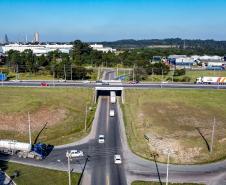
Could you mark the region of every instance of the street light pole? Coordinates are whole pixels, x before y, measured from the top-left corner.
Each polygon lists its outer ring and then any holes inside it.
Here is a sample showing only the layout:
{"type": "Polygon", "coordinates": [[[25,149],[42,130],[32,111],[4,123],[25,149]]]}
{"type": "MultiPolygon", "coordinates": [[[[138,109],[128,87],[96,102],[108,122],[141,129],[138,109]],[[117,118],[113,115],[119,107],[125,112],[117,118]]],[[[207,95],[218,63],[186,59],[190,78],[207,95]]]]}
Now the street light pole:
{"type": "Polygon", "coordinates": [[[70,160],[70,156],[68,151],[67,150],[68,156],[67,154],[68,162],[68,177],[69,183],[68,181],[69,185],[71,185],[71,171],[70,160]]]}
{"type": "Polygon", "coordinates": [[[87,129],[87,116],[88,112],[87,108],[87,104],[86,103],[85,116],[85,133],[87,129]]]}
{"type": "Polygon", "coordinates": [[[135,68],[134,70],[135,66],[135,65],[134,63],[133,70],[133,83],[135,79],[135,70],[134,72],[135,68]]]}
{"type": "Polygon", "coordinates": [[[212,131],[211,145],[211,148],[210,152],[212,153],[213,149],[214,135],[215,129],[215,117],[214,115],[214,119],[212,131]]]}
{"type": "Polygon", "coordinates": [[[169,170],[169,162],[170,152],[168,151],[167,165],[167,169],[166,180],[166,185],[168,185],[168,178],[169,174],[168,176],[169,170]]]}
{"type": "Polygon", "coordinates": [[[31,124],[30,117],[30,113],[28,111],[28,117],[29,131],[29,142],[30,146],[32,141],[31,140],[31,124]]]}

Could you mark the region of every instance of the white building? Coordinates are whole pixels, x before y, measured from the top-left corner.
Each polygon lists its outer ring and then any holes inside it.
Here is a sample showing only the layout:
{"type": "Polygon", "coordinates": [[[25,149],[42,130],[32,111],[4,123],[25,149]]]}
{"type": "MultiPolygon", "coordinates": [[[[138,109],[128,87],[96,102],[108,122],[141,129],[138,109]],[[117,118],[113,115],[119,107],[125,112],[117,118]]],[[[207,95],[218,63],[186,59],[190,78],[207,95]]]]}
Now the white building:
{"type": "Polygon", "coordinates": [[[91,48],[98,51],[107,52],[105,53],[110,52],[116,52],[116,49],[111,48],[109,47],[105,47],[101,44],[94,44],[89,46],[91,47],[91,48]]]}
{"type": "Polygon", "coordinates": [[[218,61],[223,60],[223,57],[215,55],[216,56],[210,56],[206,55],[202,56],[195,55],[190,57],[196,59],[194,60],[207,61],[218,61]]]}
{"type": "Polygon", "coordinates": [[[8,45],[2,46],[3,52],[4,53],[5,53],[11,50],[15,50],[21,52],[22,52],[28,49],[32,50],[32,51],[35,55],[39,55],[46,54],[49,52],[53,51],[58,50],[64,53],[70,53],[68,52],[72,49],[73,45],[56,45],[58,44],[52,45],[48,45],[50,44],[44,45],[30,45],[14,44],[10,44],[8,45]]]}
{"type": "MultiPolygon", "coordinates": [[[[58,50],[62,52],[63,53],[69,53],[70,51],[73,47],[73,45],[62,44],[62,45],[57,44],[51,45],[52,44],[40,45],[41,44],[36,45],[26,44],[28,45],[18,44],[10,44],[8,45],[2,46],[3,53],[5,53],[11,50],[15,50],[21,52],[28,49],[32,50],[32,52],[36,55],[40,55],[44,54],[44,55],[52,51],[58,50]]],[[[103,45],[99,45],[95,44],[94,45],[90,45],[90,46],[92,49],[104,52],[116,52],[116,50],[109,47],[103,47],[103,45]]]]}
{"type": "Polygon", "coordinates": [[[34,43],[38,42],[39,44],[40,40],[39,32],[35,32],[33,41],[34,43]]]}

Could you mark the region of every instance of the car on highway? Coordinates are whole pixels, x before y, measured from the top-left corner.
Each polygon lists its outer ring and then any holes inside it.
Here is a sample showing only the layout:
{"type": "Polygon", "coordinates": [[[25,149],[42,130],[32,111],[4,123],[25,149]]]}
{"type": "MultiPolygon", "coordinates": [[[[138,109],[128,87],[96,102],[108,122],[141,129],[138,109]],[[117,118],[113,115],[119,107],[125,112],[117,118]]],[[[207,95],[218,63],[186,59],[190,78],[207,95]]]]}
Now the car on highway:
{"type": "Polygon", "coordinates": [[[114,155],[114,163],[117,164],[121,164],[122,163],[121,156],[119,154],[115,154],[117,155],[114,155]]]}
{"type": "Polygon", "coordinates": [[[133,81],[129,82],[129,84],[138,84],[140,82],[138,81],[133,81]]]}
{"type": "Polygon", "coordinates": [[[115,111],[112,109],[111,108],[109,115],[110,113],[110,117],[114,117],[115,115],[115,111]]]}
{"type": "Polygon", "coordinates": [[[109,82],[102,82],[102,85],[110,85],[109,82]]]}
{"type": "Polygon", "coordinates": [[[91,81],[87,80],[82,81],[83,84],[87,84],[92,82],[91,81]]]}
{"type": "Polygon", "coordinates": [[[47,84],[49,83],[44,82],[41,82],[41,86],[44,87],[50,86],[47,84]]]}
{"type": "Polygon", "coordinates": [[[83,157],[84,155],[83,151],[79,150],[70,150],[72,151],[67,151],[66,153],[66,157],[76,158],[77,157],[83,157]]]}
{"type": "Polygon", "coordinates": [[[105,138],[104,135],[99,135],[98,142],[101,144],[105,142],[105,138]]]}

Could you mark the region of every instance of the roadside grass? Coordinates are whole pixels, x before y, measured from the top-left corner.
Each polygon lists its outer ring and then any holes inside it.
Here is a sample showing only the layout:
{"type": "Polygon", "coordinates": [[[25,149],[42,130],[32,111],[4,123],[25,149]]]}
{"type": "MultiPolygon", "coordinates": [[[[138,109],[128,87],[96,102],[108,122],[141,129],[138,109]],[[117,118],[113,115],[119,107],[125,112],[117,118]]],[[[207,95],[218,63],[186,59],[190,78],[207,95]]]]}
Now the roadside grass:
{"type": "MultiPolygon", "coordinates": [[[[16,73],[12,72],[10,72],[8,76],[9,80],[17,80],[15,79],[20,80],[53,80],[53,75],[49,75],[51,74],[47,71],[43,71],[45,72],[29,73],[30,72],[22,73],[18,73],[18,75],[16,78],[16,73]]],[[[88,74],[89,80],[96,80],[97,76],[97,70],[95,69],[93,69],[93,71],[89,76],[88,74]]],[[[55,77],[54,80],[60,80],[60,79],[55,77]]],[[[71,74],[66,74],[69,75],[71,74]]]]}
{"type": "Polygon", "coordinates": [[[16,73],[10,72],[8,76],[10,80],[17,80],[15,79],[22,80],[53,80],[53,76],[48,73],[27,73],[29,72],[25,73],[18,73],[17,79],[16,77],[16,73]]]}
{"type": "MultiPolygon", "coordinates": [[[[130,185],[162,185],[158,182],[154,182],[140,181],[135,181],[130,185]]],[[[169,185],[203,185],[203,184],[189,183],[169,183],[169,185]]]]}
{"type": "MultiPolygon", "coordinates": [[[[5,172],[10,176],[12,176],[15,171],[19,171],[19,176],[14,179],[17,185],[64,185],[68,184],[68,173],[59,171],[46,169],[42,168],[29,166],[25,165],[12,163],[10,162],[5,166],[2,165],[2,161],[0,161],[0,168],[4,169],[5,168],[6,168],[5,172]]],[[[79,180],[80,174],[74,173],[71,174],[72,184],[77,184],[79,180]]]]}
{"type": "Polygon", "coordinates": [[[184,164],[205,163],[222,159],[226,157],[226,138],[225,134],[226,130],[226,106],[225,101],[226,95],[226,91],[222,90],[170,90],[164,89],[160,90],[154,89],[156,90],[126,90],[125,95],[125,103],[122,107],[124,114],[124,119],[126,127],[126,132],[129,144],[133,152],[142,157],[150,159],[150,152],[159,153],[158,162],[166,162],[169,149],[172,154],[170,156],[170,163],[184,164]],[[215,135],[214,139],[213,152],[209,152],[206,143],[199,133],[198,128],[208,143],[210,148],[213,123],[214,117],[216,118],[215,135]],[[144,138],[144,134],[148,137],[149,141],[144,138]]]}
{"type": "Polygon", "coordinates": [[[14,88],[2,87],[0,90],[0,124],[8,124],[4,122],[1,123],[5,116],[11,116],[9,121],[13,122],[15,119],[15,125],[10,125],[9,131],[0,129],[0,139],[11,139],[28,142],[28,130],[21,132],[19,128],[23,127],[28,128],[28,124],[27,113],[30,112],[32,133],[33,141],[45,123],[46,118],[50,123],[47,124],[47,129],[44,129],[38,140],[40,141],[55,145],[66,144],[80,139],[88,134],[95,112],[96,107],[92,103],[92,90],[81,88],[14,88]],[[90,107],[87,118],[87,132],[84,131],[85,114],[86,104],[90,107]],[[24,123],[17,118],[22,115],[24,115],[24,123]],[[60,110],[52,115],[48,112],[60,110]],[[60,113],[63,112],[63,116],[59,117],[58,113],[60,113]],[[17,125],[16,121],[20,121],[21,125],[17,125]],[[41,113],[37,114],[40,110],[44,110],[41,113]],[[40,125],[38,125],[38,120],[40,125]]]}
{"type": "Polygon", "coordinates": [[[213,76],[220,77],[226,77],[226,73],[225,69],[224,71],[214,71],[208,70],[200,71],[196,71],[186,70],[186,74],[181,76],[175,77],[173,77],[173,71],[170,71],[166,76],[165,74],[162,79],[162,76],[163,75],[149,75],[147,79],[144,81],[156,82],[167,81],[168,78],[172,79],[172,80],[169,81],[173,81],[173,79],[182,79],[182,78],[186,76],[186,77],[190,77],[190,82],[195,82],[198,77],[207,76],[211,76],[215,77],[213,76]]]}

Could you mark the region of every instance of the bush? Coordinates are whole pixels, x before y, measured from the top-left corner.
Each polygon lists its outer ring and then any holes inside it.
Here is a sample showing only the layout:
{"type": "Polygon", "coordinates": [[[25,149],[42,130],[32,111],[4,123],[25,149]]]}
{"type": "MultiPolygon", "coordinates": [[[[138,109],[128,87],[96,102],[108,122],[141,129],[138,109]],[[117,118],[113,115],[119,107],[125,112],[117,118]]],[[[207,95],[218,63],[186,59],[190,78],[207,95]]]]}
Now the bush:
{"type": "Polygon", "coordinates": [[[186,70],[184,69],[176,69],[174,72],[174,76],[181,76],[186,74],[186,70]]]}

